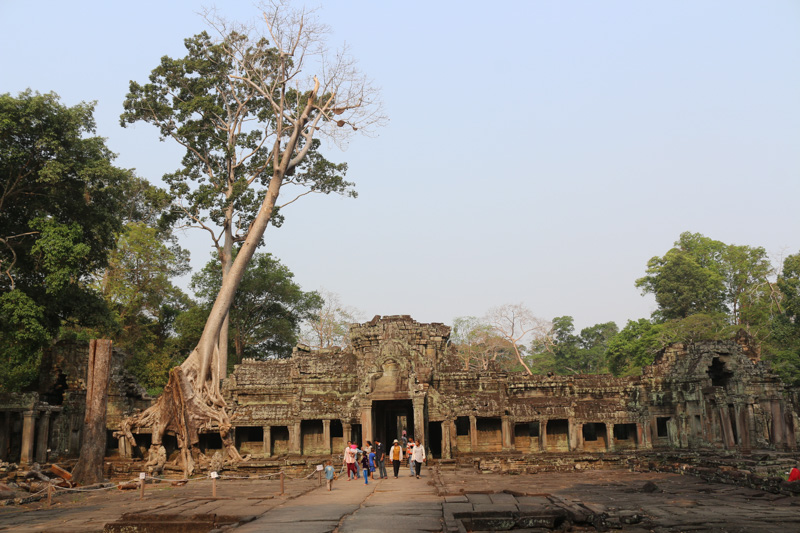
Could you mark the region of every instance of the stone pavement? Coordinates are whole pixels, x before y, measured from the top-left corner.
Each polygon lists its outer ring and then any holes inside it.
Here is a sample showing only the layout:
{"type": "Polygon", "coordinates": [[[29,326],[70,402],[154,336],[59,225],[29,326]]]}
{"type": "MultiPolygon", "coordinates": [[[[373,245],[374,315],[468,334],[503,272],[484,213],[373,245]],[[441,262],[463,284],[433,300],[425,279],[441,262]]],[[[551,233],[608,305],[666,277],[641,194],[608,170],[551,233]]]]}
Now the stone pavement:
{"type": "MultiPolygon", "coordinates": [[[[289,499],[297,497],[317,487],[317,479],[286,480],[284,497],[279,495],[280,487],[278,480],[222,480],[218,482],[217,499],[211,499],[212,492],[210,480],[204,479],[181,486],[173,486],[167,482],[147,485],[144,499],[140,500],[138,490],[122,491],[115,489],[86,492],[61,492],[54,499],[54,504],[48,508],[45,500],[21,506],[0,507],[0,533],[50,532],[69,533],[102,533],[106,525],[117,522],[126,515],[137,515],[149,521],[174,522],[179,520],[222,519],[224,523],[236,523],[242,520],[252,520],[289,499]]],[[[207,532],[213,525],[212,521],[205,529],[207,532]]]]}
{"type": "Polygon", "coordinates": [[[407,469],[401,469],[400,477],[372,481],[365,485],[362,480],[347,481],[342,479],[335,481],[331,492],[324,486],[314,490],[299,498],[286,501],[252,522],[240,526],[235,529],[236,533],[278,532],[307,533],[324,533],[336,531],[340,533],[401,532],[406,533],[442,531],[442,500],[432,483],[429,469],[424,469],[420,479],[409,476],[407,469]]]}
{"type": "Polygon", "coordinates": [[[234,533],[272,532],[317,533],[462,531],[465,524],[474,530],[494,528],[490,524],[504,524],[513,519],[518,527],[556,525],[568,515],[578,530],[589,531],[619,528],[627,533],[725,532],[730,533],[800,532],[800,498],[705,481],[694,476],[617,470],[598,470],[520,475],[485,473],[471,468],[437,472],[426,467],[419,481],[401,470],[401,477],[371,482],[338,480],[330,493],[314,479],[287,479],[285,496],[279,496],[279,482],[256,479],[220,481],[217,499],[212,499],[209,481],[200,481],[178,488],[165,483],[148,486],[145,500],[138,500],[138,492],[113,490],[91,493],[61,494],[49,509],[43,501],[22,506],[0,507],[0,532],[54,532],[77,533],[137,531],[119,518],[136,515],[166,527],[149,531],[186,531],[207,533],[222,526],[234,533]]]}
{"type": "Polygon", "coordinates": [[[800,532],[800,498],[729,485],[707,482],[698,477],[651,472],[632,472],[620,470],[596,470],[528,475],[508,475],[486,474],[473,470],[461,469],[439,473],[437,480],[440,492],[445,494],[444,517],[448,530],[455,531],[455,517],[462,516],[465,522],[471,517],[486,513],[486,518],[506,519],[510,516],[548,518],[562,516],[566,512],[582,521],[581,526],[593,530],[621,529],[627,532],[676,533],[680,532],[777,533],[800,532]]]}

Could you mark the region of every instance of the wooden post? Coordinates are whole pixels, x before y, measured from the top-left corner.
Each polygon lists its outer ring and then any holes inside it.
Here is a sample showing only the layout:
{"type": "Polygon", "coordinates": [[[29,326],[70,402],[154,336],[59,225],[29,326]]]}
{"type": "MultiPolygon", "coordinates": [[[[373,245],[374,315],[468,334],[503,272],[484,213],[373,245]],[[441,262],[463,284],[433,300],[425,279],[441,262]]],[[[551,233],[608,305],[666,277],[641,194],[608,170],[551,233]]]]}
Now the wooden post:
{"type": "Polygon", "coordinates": [[[146,474],[144,473],[140,473],[140,499],[141,501],[144,497],[145,489],[145,480],[146,474]]]}
{"type": "Polygon", "coordinates": [[[217,479],[216,477],[212,477],[212,497],[215,498],[217,497],[217,479]]]}
{"type": "Polygon", "coordinates": [[[281,471],[280,474],[280,494],[283,495],[284,493],[284,481],[285,475],[283,471],[281,471]]]}
{"type": "Polygon", "coordinates": [[[78,462],[73,472],[73,479],[78,483],[85,485],[95,484],[104,481],[103,461],[106,445],[106,410],[112,350],[112,340],[90,340],[86,389],[86,408],[80,455],[78,462]]]}
{"type": "Polygon", "coordinates": [[[53,488],[53,484],[48,484],[47,495],[47,503],[48,507],[52,505],[53,488]]]}

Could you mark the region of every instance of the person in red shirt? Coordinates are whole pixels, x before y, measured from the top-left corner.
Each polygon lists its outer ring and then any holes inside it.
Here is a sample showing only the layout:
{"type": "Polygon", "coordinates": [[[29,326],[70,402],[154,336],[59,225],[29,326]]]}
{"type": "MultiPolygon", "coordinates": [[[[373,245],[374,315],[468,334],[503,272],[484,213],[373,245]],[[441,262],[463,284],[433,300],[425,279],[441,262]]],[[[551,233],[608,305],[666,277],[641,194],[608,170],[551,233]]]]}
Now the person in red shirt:
{"type": "Polygon", "coordinates": [[[790,473],[788,480],[790,482],[800,481],[800,471],[797,467],[793,467],[790,473]]]}

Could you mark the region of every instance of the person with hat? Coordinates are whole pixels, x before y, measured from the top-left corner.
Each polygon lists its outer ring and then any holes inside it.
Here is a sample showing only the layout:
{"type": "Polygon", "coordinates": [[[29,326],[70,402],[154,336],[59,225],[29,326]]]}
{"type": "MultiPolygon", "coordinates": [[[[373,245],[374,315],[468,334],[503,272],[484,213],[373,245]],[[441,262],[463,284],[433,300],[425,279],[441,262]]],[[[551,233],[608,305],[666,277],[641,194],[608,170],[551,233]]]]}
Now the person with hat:
{"type": "Polygon", "coordinates": [[[391,458],[394,474],[394,479],[398,478],[399,471],[401,462],[403,459],[403,448],[399,444],[397,439],[394,438],[393,445],[390,450],[389,454],[390,460],[391,458]]]}

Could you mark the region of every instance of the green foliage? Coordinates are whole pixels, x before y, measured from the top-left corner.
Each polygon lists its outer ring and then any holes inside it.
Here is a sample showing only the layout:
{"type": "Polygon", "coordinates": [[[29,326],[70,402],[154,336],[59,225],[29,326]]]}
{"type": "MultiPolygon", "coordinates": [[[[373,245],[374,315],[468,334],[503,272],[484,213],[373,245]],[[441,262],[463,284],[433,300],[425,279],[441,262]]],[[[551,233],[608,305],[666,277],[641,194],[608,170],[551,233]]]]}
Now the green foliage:
{"type": "Polygon", "coordinates": [[[653,293],[660,308],[653,316],[658,320],[684,319],[696,313],[711,315],[727,312],[730,322],[744,327],[749,330],[762,324],[770,301],[769,278],[772,270],[764,249],[745,246],[728,245],[701,235],[684,232],[674,246],[662,257],[652,257],[648,263],[647,275],[637,280],[635,285],[647,293],[653,293]]]}
{"type": "Polygon", "coordinates": [[[737,328],[729,323],[727,314],[721,313],[697,313],[684,318],[668,320],[662,323],[659,332],[659,339],[662,346],[666,346],[673,343],[684,343],[689,344],[706,341],[729,340],[733,339],[737,328]]]}
{"type": "Polygon", "coordinates": [[[616,376],[635,375],[641,373],[641,367],[652,363],[657,352],[663,347],[660,332],[662,326],[654,323],[649,320],[643,318],[636,321],[629,320],[623,329],[609,341],[606,356],[609,371],[616,376]]]}
{"type": "MultiPolygon", "coordinates": [[[[245,356],[260,359],[271,357],[289,357],[297,341],[302,321],[314,318],[324,302],[317,292],[305,292],[293,281],[294,275],[289,269],[268,253],[255,255],[243,277],[230,310],[230,321],[231,337],[238,362],[245,356]]],[[[192,280],[192,288],[203,303],[208,313],[221,284],[221,268],[218,260],[211,260],[192,280]]]]}
{"type": "Polygon", "coordinates": [[[38,351],[66,324],[95,327],[108,323],[108,311],[101,297],[88,285],[92,274],[105,267],[108,253],[114,246],[121,224],[119,212],[123,204],[125,188],[132,178],[132,173],[112,166],[113,154],[107,149],[102,138],[94,136],[93,104],[83,103],[70,108],[62,105],[55,93],[41,95],[27,90],[16,97],[6,94],[0,95],[0,238],[0,290],[3,298],[2,347],[16,362],[9,381],[2,385],[7,388],[22,388],[30,382],[38,351]],[[15,331],[15,324],[24,324],[28,332],[15,331]]]}
{"type": "Polygon", "coordinates": [[[570,316],[553,318],[553,344],[552,348],[554,368],[556,373],[563,374],[583,374],[602,373],[606,371],[605,354],[609,341],[618,333],[618,328],[614,322],[603,323],[582,329],[578,335],[574,335],[574,319],[570,316]]]}
{"type": "Polygon", "coordinates": [[[770,323],[769,336],[762,344],[762,357],[771,363],[772,367],[786,383],[796,386],[800,386],[800,254],[795,254],[787,257],[784,261],[782,271],[777,280],[776,284],[780,292],[778,300],[779,307],[781,312],[774,314],[770,323]]]}
{"type": "Polygon", "coordinates": [[[20,290],[13,290],[0,294],[0,345],[3,351],[3,356],[0,360],[0,392],[16,391],[33,381],[36,376],[41,355],[41,349],[50,341],[51,336],[44,326],[44,309],[20,290]]]}
{"type": "Polygon", "coordinates": [[[111,252],[108,266],[96,283],[112,311],[116,326],[110,334],[118,347],[130,356],[126,366],[146,388],[162,387],[167,382],[169,370],[180,362],[181,357],[173,348],[173,324],[177,316],[193,304],[186,295],[172,283],[172,279],[189,271],[188,253],[176,245],[170,245],[169,234],[142,222],[129,222],[119,239],[117,248],[111,252]]]}

